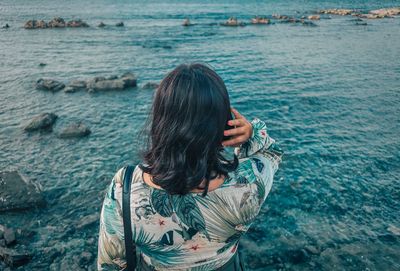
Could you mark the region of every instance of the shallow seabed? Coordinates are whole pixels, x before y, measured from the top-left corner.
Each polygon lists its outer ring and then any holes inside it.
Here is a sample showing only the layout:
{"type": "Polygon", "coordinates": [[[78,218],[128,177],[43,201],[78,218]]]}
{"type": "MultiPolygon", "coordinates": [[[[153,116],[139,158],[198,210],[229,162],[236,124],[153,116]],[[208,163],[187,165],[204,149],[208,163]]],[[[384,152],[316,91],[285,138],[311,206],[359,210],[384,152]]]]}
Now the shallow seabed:
{"type": "Polygon", "coordinates": [[[276,23],[271,25],[230,28],[216,25],[231,16],[247,21],[254,15],[271,15],[275,13],[299,16],[324,8],[353,8],[367,10],[400,5],[399,1],[273,1],[262,3],[254,1],[187,1],[183,3],[164,1],[24,1],[3,0],[0,4],[0,25],[9,24],[12,28],[0,30],[0,170],[18,170],[41,185],[48,203],[45,208],[26,212],[0,214],[0,224],[32,231],[19,245],[26,245],[35,257],[20,270],[67,270],[71,264],[87,260],[87,268],[94,270],[97,250],[97,222],[81,228],[81,222],[90,220],[90,215],[99,213],[105,189],[117,169],[126,164],[138,162],[137,150],[144,140],[139,134],[151,106],[153,91],[138,88],[119,92],[95,93],[79,92],[70,94],[62,92],[52,93],[35,90],[33,82],[42,77],[67,81],[133,71],[139,77],[139,86],[150,81],[160,81],[167,72],[182,62],[201,61],[212,65],[226,82],[233,105],[249,119],[257,117],[267,121],[270,134],[281,146],[285,155],[271,192],[258,218],[242,242],[249,270],[400,270],[400,145],[400,18],[367,21],[367,26],[356,25],[352,17],[333,16],[316,22],[318,27],[276,23]],[[21,128],[32,116],[43,112],[53,112],[59,115],[55,131],[64,124],[76,120],[83,120],[93,131],[88,138],[65,140],[57,138],[54,133],[25,134],[21,128]],[[81,18],[92,26],[80,29],[25,30],[21,27],[29,19],[49,20],[58,15],[67,20],[81,18]],[[196,25],[186,28],[180,25],[187,15],[196,25]],[[126,23],[122,29],[112,26],[119,21],[126,23]],[[110,26],[103,28],[95,27],[101,21],[110,26]],[[40,62],[48,64],[40,68],[40,62]]]}

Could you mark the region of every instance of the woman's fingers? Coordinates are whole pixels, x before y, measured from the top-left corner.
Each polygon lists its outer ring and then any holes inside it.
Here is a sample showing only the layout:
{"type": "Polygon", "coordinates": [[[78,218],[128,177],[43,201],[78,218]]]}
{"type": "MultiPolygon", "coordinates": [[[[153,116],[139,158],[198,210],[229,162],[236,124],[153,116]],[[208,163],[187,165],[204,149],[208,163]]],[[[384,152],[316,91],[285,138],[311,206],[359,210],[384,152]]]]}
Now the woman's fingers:
{"type": "Polygon", "coordinates": [[[235,119],[240,119],[244,117],[235,109],[236,108],[231,107],[231,110],[235,117],[235,119]]]}
{"type": "Polygon", "coordinates": [[[231,146],[237,144],[241,144],[245,139],[245,137],[243,136],[240,136],[236,137],[232,139],[224,141],[222,143],[223,146],[231,146]]]}
{"type": "Polygon", "coordinates": [[[246,132],[246,128],[244,127],[240,127],[238,128],[226,130],[224,131],[224,135],[227,136],[238,135],[245,134],[246,132]]]}
{"type": "Polygon", "coordinates": [[[243,119],[232,119],[234,120],[230,120],[228,123],[228,125],[233,126],[238,126],[243,125],[243,119]]]}

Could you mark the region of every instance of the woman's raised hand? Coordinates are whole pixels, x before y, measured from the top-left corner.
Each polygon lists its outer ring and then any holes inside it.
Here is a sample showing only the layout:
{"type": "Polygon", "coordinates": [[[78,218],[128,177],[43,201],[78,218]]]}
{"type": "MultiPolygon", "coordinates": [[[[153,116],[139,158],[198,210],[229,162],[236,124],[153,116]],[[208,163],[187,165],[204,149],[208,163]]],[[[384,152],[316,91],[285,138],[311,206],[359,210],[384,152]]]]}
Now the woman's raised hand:
{"type": "Polygon", "coordinates": [[[224,146],[228,146],[237,147],[244,143],[245,142],[252,136],[253,128],[251,123],[242,115],[235,109],[231,106],[231,110],[235,117],[235,119],[231,120],[228,121],[228,125],[233,126],[235,126],[235,128],[227,130],[224,131],[224,136],[231,136],[231,138],[222,142],[223,147],[224,146]]]}

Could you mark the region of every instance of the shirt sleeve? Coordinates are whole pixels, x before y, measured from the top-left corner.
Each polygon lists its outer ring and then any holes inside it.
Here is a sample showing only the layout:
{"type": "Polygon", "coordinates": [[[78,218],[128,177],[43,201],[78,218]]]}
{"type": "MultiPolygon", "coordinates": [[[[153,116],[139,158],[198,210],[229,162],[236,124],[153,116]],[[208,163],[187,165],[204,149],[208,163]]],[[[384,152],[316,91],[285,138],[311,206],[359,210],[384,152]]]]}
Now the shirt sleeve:
{"type": "MultiPolygon", "coordinates": [[[[252,135],[247,142],[243,143],[240,147],[235,148],[235,153],[239,159],[239,166],[235,172],[235,176],[239,184],[249,184],[251,188],[252,194],[257,200],[257,209],[256,213],[258,213],[271,189],[274,176],[278,168],[282,158],[283,153],[273,138],[271,138],[267,132],[267,126],[262,120],[255,118],[251,123],[253,127],[253,131],[252,135]]],[[[247,195],[244,199],[248,200],[247,195]]],[[[243,198],[240,202],[244,202],[243,198]]]]}
{"type": "Polygon", "coordinates": [[[107,190],[102,207],[100,218],[100,226],[98,244],[98,248],[97,269],[102,271],[117,270],[121,270],[126,267],[125,252],[125,248],[123,236],[123,227],[122,210],[120,202],[115,198],[117,197],[116,193],[120,193],[122,168],[115,175],[110,184],[107,190]]]}
{"type": "Polygon", "coordinates": [[[254,118],[251,122],[253,129],[251,137],[244,143],[240,146],[235,148],[234,151],[238,158],[239,159],[250,158],[256,155],[260,155],[270,160],[274,167],[274,173],[278,169],[283,153],[279,146],[276,143],[274,139],[270,137],[267,131],[267,127],[266,123],[258,118],[254,118]]]}

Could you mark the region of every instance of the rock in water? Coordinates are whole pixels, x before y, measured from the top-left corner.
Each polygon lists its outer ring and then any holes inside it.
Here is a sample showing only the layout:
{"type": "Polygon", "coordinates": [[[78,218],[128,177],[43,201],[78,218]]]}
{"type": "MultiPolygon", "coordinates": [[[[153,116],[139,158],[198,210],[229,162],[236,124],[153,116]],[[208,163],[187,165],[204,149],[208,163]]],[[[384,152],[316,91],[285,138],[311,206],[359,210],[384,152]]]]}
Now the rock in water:
{"type": "MultiPolygon", "coordinates": [[[[40,190],[34,183],[30,182],[21,176],[19,172],[15,171],[9,172],[0,172],[0,212],[12,210],[19,210],[32,208],[42,206],[45,202],[40,190]]],[[[6,238],[6,243],[13,242],[12,234],[7,232],[8,236],[8,242],[6,238]]],[[[4,236],[6,236],[6,232],[4,232],[4,236]]]]}
{"type": "Polygon", "coordinates": [[[386,8],[375,10],[370,11],[369,13],[372,14],[377,15],[390,17],[393,16],[400,15],[400,7],[396,7],[394,8],[386,8]]]}
{"type": "Polygon", "coordinates": [[[60,132],[59,137],[62,138],[68,138],[83,137],[88,136],[91,132],[89,128],[83,124],[81,123],[74,123],[69,125],[60,132]]]}
{"type": "Polygon", "coordinates": [[[142,86],[142,89],[157,89],[159,86],[159,84],[154,82],[148,82],[142,86]]]}
{"type": "Polygon", "coordinates": [[[69,93],[78,91],[86,89],[87,85],[86,81],[80,80],[75,80],[68,84],[67,87],[63,90],[68,93],[69,93]]]}
{"type": "Polygon", "coordinates": [[[120,78],[113,76],[108,78],[102,77],[96,77],[91,80],[87,82],[87,87],[88,91],[95,91],[116,90],[120,90],[132,87],[136,87],[137,85],[137,80],[136,76],[132,73],[125,73],[125,74],[120,77],[120,78]]]}
{"type": "Polygon", "coordinates": [[[26,264],[31,259],[31,255],[30,255],[26,252],[19,252],[13,249],[6,248],[4,247],[0,247],[0,257],[5,263],[11,267],[17,267],[26,264]]]}
{"type": "Polygon", "coordinates": [[[52,113],[43,113],[34,117],[27,126],[25,126],[24,130],[27,131],[33,131],[45,129],[51,129],[56,120],[58,116],[56,114],[52,113]]]}
{"type": "Polygon", "coordinates": [[[40,78],[36,83],[36,89],[54,91],[52,92],[58,91],[64,88],[65,86],[66,85],[61,82],[56,80],[50,79],[46,79],[40,78]]]}
{"type": "Polygon", "coordinates": [[[25,29],[32,29],[43,28],[47,28],[48,26],[46,22],[42,20],[30,20],[26,22],[24,26],[25,29]]]}
{"type": "Polygon", "coordinates": [[[85,22],[80,19],[76,20],[72,20],[67,23],[67,26],[70,27],[89,27],[89,25],[85,22]]]}
{"type": "Polygon", "coordinates": [[[311,15],[307,17],[309,18],[307,19],[312,20],[320,20],[320,15],[311,15]]]}
{"type": "Polygon", "coordinates": [[[5,240],[5,244],[8,246],[14,243],[16,240],[15,232],[11,229],[0,225],[0,228],[2,228],[4,240],[5,240]]]}
{"type": "Polygon", "coordinates": [[[66,26],[66,24],[63,18],[59,17],[56,17],[54,18],[50,21],[48,23],[48,27],[55,28],[62,28],[66,26]]]}
{"type": "Polygon", "coordinates": [[[130,72],[123,74],[121,77],[121,79],[124,83],[124,88],[135,87],[137,86],[137,80],[136,76],[132,73],[128,73],[130,72]]]}

